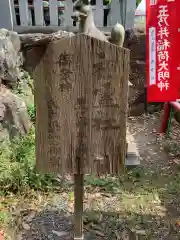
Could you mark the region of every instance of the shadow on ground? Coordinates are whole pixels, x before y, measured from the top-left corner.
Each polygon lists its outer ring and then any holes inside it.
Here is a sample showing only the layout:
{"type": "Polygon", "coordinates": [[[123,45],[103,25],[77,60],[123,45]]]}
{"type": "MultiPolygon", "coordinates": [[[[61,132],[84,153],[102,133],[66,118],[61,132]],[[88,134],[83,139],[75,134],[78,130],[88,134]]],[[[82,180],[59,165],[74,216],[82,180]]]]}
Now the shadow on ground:
{"type": "MultiPolygon", "coordinates": [[[[158,239],[176,240],[180,239],[180,228],[178,220],[180,214],[179,210],[180,202],[179,193],[180,195],[179,185],[180,177],[177,171],[172,175],[172,168],[166,168],[161,171],[149,171],[149,169],[141,167],[127,172],[119,179],[103,178],[99,179],[87,177],[85,187],[86,191],[84,204],[85,208],[84,215],[84,228],[85,240],[133,240],[150,239],[154,240],[158,239]]],[[[69,240],[73,239],[73,215],[67,211],[57,210],[62,207],[60,194],[55,201],[49,201],[56,203],[53,207],[49,206],[40,212],[38,212],[29,225],[29,229],[23,231],[23,235],[21,239],[32,240],[43,240],[54,239],[69,240]]],[[[23,218],[24,224],[28,218],[28,214],[23,218]]],[[[67,196],[71,195],[71,190],[67,196]]]]}
{"type": "MultiPolygon", "coordinates": [[[[86,212],[84,220],[84,232],[85,240],[101,240],[110,239],[114,240],[121,239],[125,240],[150,239],[180,239],[180,234],[178,230],[174,226],[172,222],[167,222],[167,218],[148,215],[141,215],[135,214],[128,220],[123,217],[117,213],[90,212],[86,212]],[[138,229],[136,223],[136,222],[138,222],[138,229]],[[89,215],[91,216],[89,220],[89,215]]],[[[50,239],[59,240],[73,240],[73,220],[72,216],[67,216],[61,212],[55,211],[45,210],[36,216],[32,221],[30,229],[23,232],[21,239],[34,240],[46,240],[50,239]]]]}

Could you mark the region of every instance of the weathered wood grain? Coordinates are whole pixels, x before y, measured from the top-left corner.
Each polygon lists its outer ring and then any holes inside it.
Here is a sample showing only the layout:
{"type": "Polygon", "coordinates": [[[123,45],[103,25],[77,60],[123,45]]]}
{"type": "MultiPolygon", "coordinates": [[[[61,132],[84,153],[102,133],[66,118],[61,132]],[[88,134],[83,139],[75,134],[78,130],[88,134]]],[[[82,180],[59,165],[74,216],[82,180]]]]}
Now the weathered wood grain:
{"type": "Polygon", "coordinates": [[[129,50],[121,48],[109,43],[100,41],[85,35],[80,34],[75,36],[50,43],[42,59],[34,72],[35,82],[35,99],[37,112],[36,133],[36,147],[37,167],[38,171],[58,173],[77,173],[77,163],[82,167],[80,173],[95,173],[102,174],[106,173],[115,174],[119,174],[124,163],[126,151],[126,125],[127,109],[129,66],[129,50]]]}

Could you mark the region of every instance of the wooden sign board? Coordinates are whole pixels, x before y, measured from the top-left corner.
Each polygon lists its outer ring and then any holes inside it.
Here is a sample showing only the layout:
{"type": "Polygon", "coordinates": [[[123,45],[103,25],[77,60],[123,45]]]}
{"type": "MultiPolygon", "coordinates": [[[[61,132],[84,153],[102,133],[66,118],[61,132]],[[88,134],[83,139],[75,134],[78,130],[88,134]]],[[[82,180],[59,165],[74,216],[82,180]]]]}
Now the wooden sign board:
{"type": "Polygon", "coordinates": [[[126,129],[127,107],[129,68],[129,50],[92,38],[86,35],[81,34],[73,37],[60,40],[50,43],[43,57],[35,71],[35,100],[37,112],[36,125],[36,146],[37,170],[48,173],[69,173],[76,174],[78,163],[81,167],[80,173],[95,173],[102,174],[106,173],[115,174],[119,173],[124,162],[126,151],[126,129]]]}

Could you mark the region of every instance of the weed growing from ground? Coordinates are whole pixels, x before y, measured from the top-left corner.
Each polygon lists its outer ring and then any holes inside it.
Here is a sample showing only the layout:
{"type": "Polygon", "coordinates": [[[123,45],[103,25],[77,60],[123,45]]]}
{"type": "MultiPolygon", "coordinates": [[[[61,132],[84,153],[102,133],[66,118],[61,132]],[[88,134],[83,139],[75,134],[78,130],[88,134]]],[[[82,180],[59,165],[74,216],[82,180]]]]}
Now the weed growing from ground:
{"type": "Polygon", "coordinates": [[[23,191],[29,188],[44,190],[51,187],[54,182],[54,176],[43,174],[37,173],[35,167],[35,131],[33,126],[28,135],[20,138],[15,139],[11,142],[1,142],[0,155],[0,191],[6,193],[9,191],[15,192],[23,190],[23,191]]]}

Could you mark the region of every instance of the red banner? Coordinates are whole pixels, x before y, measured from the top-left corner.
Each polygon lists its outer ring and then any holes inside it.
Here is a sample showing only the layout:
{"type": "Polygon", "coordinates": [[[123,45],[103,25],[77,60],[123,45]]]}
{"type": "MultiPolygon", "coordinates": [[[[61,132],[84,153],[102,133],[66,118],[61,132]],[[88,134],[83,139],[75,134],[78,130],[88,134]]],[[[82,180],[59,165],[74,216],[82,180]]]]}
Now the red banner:
{"type": "Polygon", "coordinates": [[[146,51],[147,73],[147,87],[148,85],[147,94],[147,98],[148,102],[161,102],[174,101],[179,98],[180,82],[180,0],[146,0],[146,51]]]}

